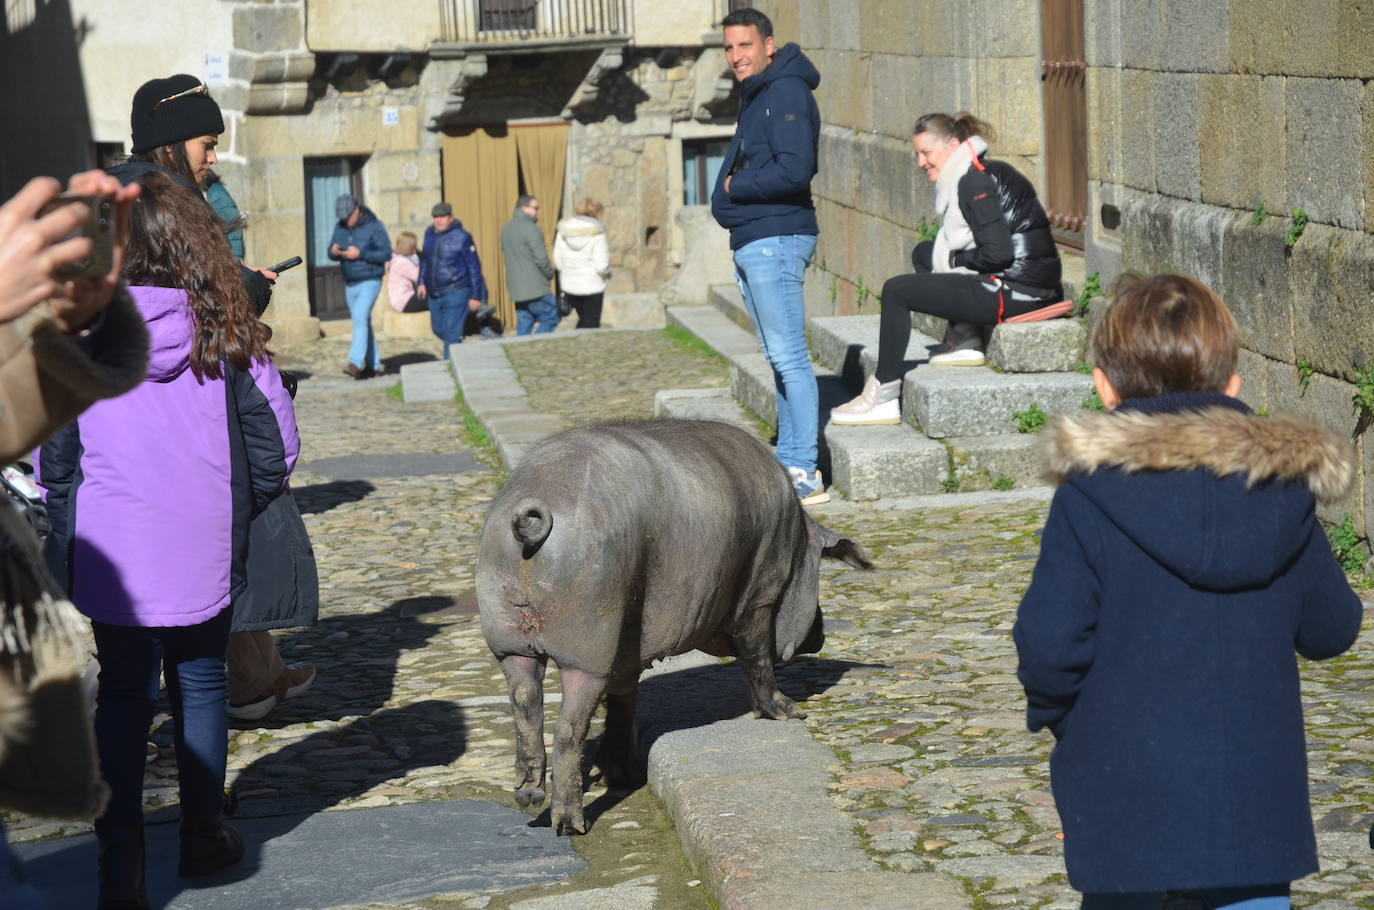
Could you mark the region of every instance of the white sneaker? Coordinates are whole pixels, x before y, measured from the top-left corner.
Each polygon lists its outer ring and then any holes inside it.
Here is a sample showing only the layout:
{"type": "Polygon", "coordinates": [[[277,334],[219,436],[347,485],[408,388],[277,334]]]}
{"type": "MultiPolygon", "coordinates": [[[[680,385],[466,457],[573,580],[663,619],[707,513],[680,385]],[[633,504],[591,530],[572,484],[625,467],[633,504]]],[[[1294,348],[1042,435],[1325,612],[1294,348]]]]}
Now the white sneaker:
{"type": "Polygon", "coordinates": [[[853,426],[876,425],[893,425],[901,423],[900,400],[901,379],[881,384],[874,377],[870,377],[859,396],[846,403],[831,410],[831,423],[836,425],[853,426]]]}
{"type": "Polygon", "coordinates": [[[929,359],[929,364],[935,366],[984,366],[986,357],[982,351],[974,350],[956,350],[933,355],[929,359]]]}

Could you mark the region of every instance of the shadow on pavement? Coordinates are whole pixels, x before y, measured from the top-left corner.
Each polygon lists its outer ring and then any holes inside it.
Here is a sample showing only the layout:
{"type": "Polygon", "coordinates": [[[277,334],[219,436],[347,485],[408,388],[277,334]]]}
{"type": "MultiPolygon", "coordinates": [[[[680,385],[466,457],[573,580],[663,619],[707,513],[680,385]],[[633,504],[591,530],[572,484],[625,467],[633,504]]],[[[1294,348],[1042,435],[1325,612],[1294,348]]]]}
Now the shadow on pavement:
{"type": "Polygon", "coordinates": [[[365,480],[338,480],[300,486],[293,486],[292,491],[302,514],[316,514],[325,512],[342,505],[362,500],[376,489],[375,485],[365,480]]]}
{"type": "Polygon", "coordinates": [[[401,367],[408,364],[434,361],[438,359],[435,355],[422,352],[410,351],[382,358],[382,374],[399,374],[401,367]]]}
{"type": "MultiPolygon", "coordinates": [[[[637,703],[637,721],[642,749],[634,787],[606,791],[584,806],[584,814],[589,825],[594,827],[597,819],[645,784],[644,762],[648,751],[659,737],[676,731],[704,726],[750,713],[752,706],[746,683],[740,668],[731,662],[666,672],[641,679],[637,703]]],[[[776,664],[775,673],[781,691],[805,708],[804,699],[822,693],[838,683],[850,670],[882,666],[844,660],[804,657],[787,664],[776,664]]],[[[592,765],[600,740],[587,742],[583,762],[584,788],[600,777],[592,765]]],[[[549,827],[551,818],[547,805],[529,824],[538,827],[549,827]]],[[[546,702],[545,728],[553,728],[555,707],[546,702]]],[[[758,719],[759,724],[781,723],[773,720],[758,719]]]]}

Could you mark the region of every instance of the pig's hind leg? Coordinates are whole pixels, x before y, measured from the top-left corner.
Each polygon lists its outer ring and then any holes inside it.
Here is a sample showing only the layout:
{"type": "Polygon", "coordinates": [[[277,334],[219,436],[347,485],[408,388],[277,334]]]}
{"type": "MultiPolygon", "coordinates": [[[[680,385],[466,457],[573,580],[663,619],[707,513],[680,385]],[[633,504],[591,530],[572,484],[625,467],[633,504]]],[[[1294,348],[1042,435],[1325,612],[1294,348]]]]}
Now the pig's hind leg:
{"type": "Polygon", "coordinates": [[[638,771],[637,748],[636,708],[639,668],[637,664],[628,669],[626,674],[615,673],[607,688],[605,726],[595,761],[601,772],[603,782],[611,789],[627,789],[642,781],[638,771]]]}
{"type": "Polygon", "coordinates": [[[516,775],[514,787],[516,803],[522,808],[538,807],[545,799],[546,754],[543,742],[543,716],[544,710],[543,681],[547,657],[530,657],[511,654],[501,659],[501,666],[508,683],[516,732],[516,775]]]}
{"type": "Polygon", "coordinates": [[[582,834],[587,830],[582,808],[583,792],[582,758],[590,723],[600,698],[607,685],[607,678],[580,670],[560,666],[563,701],[557,720],[554,739],[551,823],[557,835],[582,834]]]}
{"type": "Polygon", "coordinates": [[[776,719],[803,718],[807,715],[789,698],[778,689],[773,668],[772,611],[766,608],[751,610],[737,627],[731,640],[734,653],[748,683],[755,717],[776,719]]]}

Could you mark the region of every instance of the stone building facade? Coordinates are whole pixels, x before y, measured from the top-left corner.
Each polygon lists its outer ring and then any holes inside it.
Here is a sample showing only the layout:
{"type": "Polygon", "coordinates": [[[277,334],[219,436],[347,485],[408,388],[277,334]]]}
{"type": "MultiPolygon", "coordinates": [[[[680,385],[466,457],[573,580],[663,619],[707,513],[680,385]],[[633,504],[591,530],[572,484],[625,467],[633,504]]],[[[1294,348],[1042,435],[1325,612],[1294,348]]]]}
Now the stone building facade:
{"type": "MultiPolygon", "coordinates": [[[[1191,272],[1221,293],[1243,329],[1242,396],[1256,408],[1305,412],[1352,438],[1363,470],[1350,495],[1322,512],[1332,522],[1348,515],[1362,533],[1374,532],[1374,468],[1365,429],[1372,415],[1353,404],[1359,391],[1374,395],[1374,157],[1374,22],[1356,2],[1281,0],[1091,0],[1080,5],[1081,74],[1086,98],[1086,225],[1081,235],[1088,272],[1097,271],[1105,288],[1124,270],[1191,272]],[[1295,208],[1308,224],[1295,238],[1295,208]]],[[[823,75],[818,97],[823,123],[817,197],[821,228],[817,262],[806,287],[810,313],[875,312],[883,279],[908,268],[907,256],[921,218],[931,216],[933,189],[915,169],[909,141],[913,119],[925,111],[973,110],[1001,131],[990,152],[1022,169],[1044,197],[1053,134],[1043,91],[1054,64],[1044,49],[1048,14],[1072,5],[1068,0],[987,0],[963,5],[934,0],[759,0],[784,40],[798,40],[823,75]]]]}
{"type": "MultiPolygon", "coordinates": [[[[63,158],[65,172],[127,152],[129,101],[138,84],[157,76],[183,71],[203,77],[226,114],[218,171],[248,218],[247,261],[261,265],[302,254],[308,266],[283,274],[267,317],[281,337],[306,337],[319,331],[319,317],[341,316],[328,262],[308,250],[330,208],[319,197],[348,186],[379,216],[393,239],[399,230],[424,231],[431,206],[455,185],[444,165],[445,141],[472,128],[503,130],[536,123],[566,125],[567,157],[562,188],[542,194],[547,228],[586,194],[605,203],[614,270],[610,294],[642,295],[652,321],[656,289],[674,274],[686,248],[678,216],[684,205],[682,146],[731,136],[735,103],[716,25],[730,0],[684,0],[667,8],[653,0],[615,0],[591,5],[570,0],[533,0],[525,4],[422,0],[215,0],[196,10],[170,0],[67,0],[45,6],[46,28],[9,36],[10,58],[39,80],[66,80],[83,105],[64,105],[89,123],[86,146],[63,158]],[[69,40],[76,59],[46,65],[40,37],[50,45],[54,34],[74,35],[79,22],[83,40],[69,40]],[[515,6],[526,19],[495,25],[490,12],[515,6]],[[564,21],[596,6],[601,19],[564,21]]],[[[380,301],[377,314],[391,331],[429,331],[425,314],[397,318],[380,301]]],[[[48,165],[11,154],[6,182],[48,165]]],[[[725,233],[699,230],[701,218],[686,219],[729,262],[725,233]]],[[[1,111],[7,122],[23,122],[38,110],[1,111]]],[[[491,248],[480,250],[485,261],[500,254],[491,248]]],[[[502,216],[510,217],[514,189],[502,216]]]]}
{"type": "Polygon", "coordinates": [[[879,304],[873,294],[886,278],[910,268],[909,257],[921,219],[933,217],[933,187],[915,165],[910,132],[917,117],[926,112],[971,110],[999,131],[990,153],[1013,164],[1039,186],[1042,182],[1039,59],[1039,4],[1032,0],[982,0],[976,3],[951,3],[944,0],[761,0],[754,5],[773,19],[777,42],[797,41],[819,70],[822,78],[816,95],[822,121],[819,174],[813,186],[821,229],[815,265],[806,285],[808,311],[814,314],[876,312],[879,304]]]}

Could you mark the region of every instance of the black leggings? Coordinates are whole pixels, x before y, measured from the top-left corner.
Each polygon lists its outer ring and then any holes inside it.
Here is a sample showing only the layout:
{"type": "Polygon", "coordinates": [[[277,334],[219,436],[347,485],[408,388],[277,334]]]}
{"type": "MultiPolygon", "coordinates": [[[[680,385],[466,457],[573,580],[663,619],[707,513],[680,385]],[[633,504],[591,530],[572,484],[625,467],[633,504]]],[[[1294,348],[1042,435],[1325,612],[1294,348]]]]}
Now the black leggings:
{"type": "Polygon", "coordinates": [[[576,295],[565,292],[565,297],[578,315],[577,329],[590,328],[599,328],[604,296],[604,292],[588,295],[576,295]]]}
{"type": "MultiPolygon", "coordinates": [[[[994,326],[999,320],[999,293],[994,284],[982,276],[919,271],[914,274],[898,275],[886,281],[882,294],[878,361],[875,376],[879,382],[890,382],[902,378],[902,364],[912,331],[910,316],[912,312],[925,313],[957,323],[994,326]]],[[[1004,287],[1001,291],[1004,319],[1044,307],[1049,301],[1022,298],[1004,287]]],[[[918,247],[912,258],[919,268],[929,263],[929,252],[918,247]]]]}

